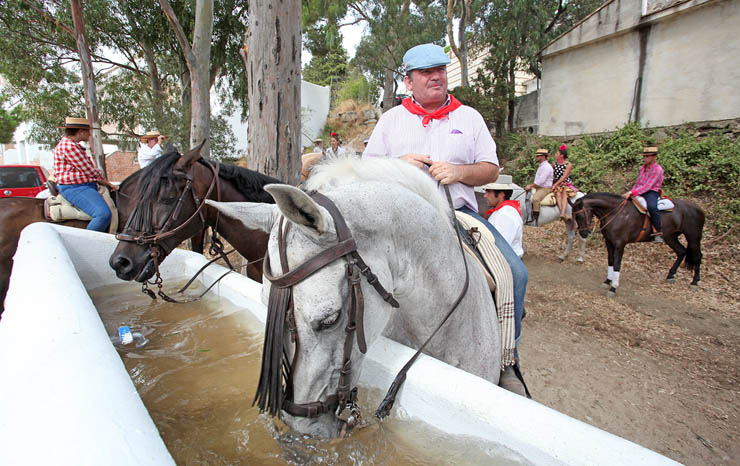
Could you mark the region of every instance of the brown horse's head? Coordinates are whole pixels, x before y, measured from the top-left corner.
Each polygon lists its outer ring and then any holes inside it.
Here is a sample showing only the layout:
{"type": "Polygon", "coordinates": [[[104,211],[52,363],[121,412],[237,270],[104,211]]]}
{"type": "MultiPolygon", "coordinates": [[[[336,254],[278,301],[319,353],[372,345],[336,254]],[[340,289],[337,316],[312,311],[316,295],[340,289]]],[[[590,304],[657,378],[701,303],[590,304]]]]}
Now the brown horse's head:
{"type": "Polygon", "coordinates": [[[204,143],[182,155],[173,150],[156,159],[155,162],[140,171],[138,195],[129,203],[130,212],[124,212],[128,219],[117,237],[120,241],[110,258],[109,263],[120,279],[144,282],[155,274],[157,266],[178,244],[202,230],[204,223],[203,208],[199,208],[212,189],[217,171],[214,166],[207,162],[197,163],[204,143]]]}
{"type": "Polygon", "coordinates": [[[572,214],[576,222],[579,234],[584,239],[589,237],[591,233],[591,221],[594,214],[593,210],[585,206],[584,198],[580,198],[571,204],[572,214]]]}

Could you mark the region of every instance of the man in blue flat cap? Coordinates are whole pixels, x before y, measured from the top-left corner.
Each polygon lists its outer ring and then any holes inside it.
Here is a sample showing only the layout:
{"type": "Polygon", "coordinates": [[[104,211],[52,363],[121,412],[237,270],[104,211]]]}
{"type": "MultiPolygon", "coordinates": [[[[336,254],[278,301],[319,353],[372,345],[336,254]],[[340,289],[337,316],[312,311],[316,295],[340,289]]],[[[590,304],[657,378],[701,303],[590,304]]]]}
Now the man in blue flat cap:
{"type": "MultiPolygon", "coordinates": [[[[428,169],[429,174],[441,185],[448,185],[454,208],[473,216],[487,226],[496,240],[496,245],[510,265],[514,282],[515,339],[519,342],[528,272],[522,261],[497,230],[478,214],[474,186],[495,182],[499,171],[496,145],[481,115],[473,108],[463,105],[453,96],[448,93],[446,67],[451,60],[441,47],[434,44],[422,44],[409,49],[403,57],[405,72],[404,83],[413,96],[403,100],[401,105],[390,109],[381,116],[363,153],[364,157],[378,156],[397,157],[423,169],[428,169]]],[[[506,368],[502,374],[500,386],[523,395],[525,391],[523,384],[514,374],[519,372],[518,363],[506,368]]]]}

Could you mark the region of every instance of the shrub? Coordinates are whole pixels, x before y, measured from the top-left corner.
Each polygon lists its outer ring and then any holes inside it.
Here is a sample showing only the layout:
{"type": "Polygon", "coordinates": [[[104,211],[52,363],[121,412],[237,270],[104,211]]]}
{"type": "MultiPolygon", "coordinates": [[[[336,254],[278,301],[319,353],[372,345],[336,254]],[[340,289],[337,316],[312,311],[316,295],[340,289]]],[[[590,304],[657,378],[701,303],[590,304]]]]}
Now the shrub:
{"type": "MultiPolygon", "coordinates": [[[[738,182],[740,178],[740,141],[730,139],[719,132],[699,139],[687,131],[681,131],[659,144],[660,152],[657,160],[665,170],[664,191],[668,197],[691,197],[699,201],[707,214],[708,228],[716,233],[720,233],[735,225],[740,224],[740,190],[738,182]]],[[[568,144],[569,159],[574,166],[571,176],[575,185],[585,192],[602,191],[620,193],[627,191],[633,185],[642,162],[641,151],[647,145],[654,144],[651,130],[640,128],[637,123],[630,123],[612,133],[604,135],[586,135],[568,144]]],[[[559,143],[551,137],[527,135],[516,133],[499,139],[500,157],[517,184],[526,185],[533,179],[536,167],[532,154],[538,146],[549,148],[553,154],[559,143]]]]}

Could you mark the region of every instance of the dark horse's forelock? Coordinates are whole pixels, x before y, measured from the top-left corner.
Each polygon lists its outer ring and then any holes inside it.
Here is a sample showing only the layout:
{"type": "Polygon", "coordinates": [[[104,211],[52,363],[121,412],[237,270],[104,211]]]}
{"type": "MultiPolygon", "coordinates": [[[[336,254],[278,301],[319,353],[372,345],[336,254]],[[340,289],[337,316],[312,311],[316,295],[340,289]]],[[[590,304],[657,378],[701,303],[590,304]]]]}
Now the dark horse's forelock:
{"type": "Polygon", "coordinates": [[[127,223],[125,230],[147,233],[153,233],[152,214],[153,204],[162,188],[174,183],[175,175],[173,172],[173,168],[180,156],[179,152],[173,151],[165,154],[155,159],[153,163],[140,170],[141,176],[139,188],[139,194],[135,201],[135,206],[127,223]]]}

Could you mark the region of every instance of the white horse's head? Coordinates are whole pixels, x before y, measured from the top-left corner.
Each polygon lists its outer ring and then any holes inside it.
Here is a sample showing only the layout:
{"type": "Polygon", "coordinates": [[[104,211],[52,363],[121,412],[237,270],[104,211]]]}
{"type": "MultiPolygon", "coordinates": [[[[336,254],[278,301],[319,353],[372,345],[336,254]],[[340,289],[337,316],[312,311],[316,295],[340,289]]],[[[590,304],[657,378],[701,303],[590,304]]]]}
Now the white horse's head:
{"type": "MultiPolygon", "coordinates": [[[[357,251],[387,291],[394,294],[401,304],[401,309],[395,311],[361,276],[364,299],[364,326],[352,340],[351,371],[344,383],[350,387],[356,386],[364,358],[356,339],[362,330],[368,345],[378,338],[391,317],[402,313],[404,318],[421,323],[419,333],[428,336],[427,322],[432,312],[443,311],[438,303],[453,300],[450,296],[459,293],[460,268],[452,267],[440,273],[434,271],[440,259],[455,262],[462,267],[446,205],[430,178],[410,164],[395,160],[340,160],[331,164],[317,166],[306,184],[306,191],[319,191],[332,200],[342,214],[357,245],[357,251]]],[[[346,256],[330,262],[292,286],[293,321],[269,311],[261,378],[270,377],[281,386],[280,347],[284,341],[287,354],[285,362],[292,368],[287,396],[291,404],[315,407],[338,393],[338,386],[345,357],[346,328],[351,301],[346,256]],[[297,345],[290,344],[289,328],[294,325],[297,345]],[[268,342],[271,338],[279,343],[271,357],[268,342]],[[271,318],[278,334],[268,337],[271,318]],[[273,357],[273,364],[266,371],[265,358],[273,357]]],[[[337,227],[331,213],[300,189],[285,185],[270,185],[265,188],[275,198],[276,204],[207,202],[228,217],[238,219],[248,228],[270,232],[269,257],[264,269],[277,277],[295,269],[338,244],[337,227]],[[282,261],[279,246],[281,234],[286,245],[282,261]],[[280,234],[281,216],[284,230],[280,234]]],[[[314,436],[331,437],[338,435],[341,424],[331,409],[314,417],[296,416],[283,412],[283,419],[297,431],[314,436]]],[[[263,301],[268,303],[276,288],[267,278],[263,282],[263,301]]],[[[273,401],[267,410],[275,412],[286,406],[281,400],[273,401]]],[[[275,384],[268,390],[277,393],[275,384]]]]}

